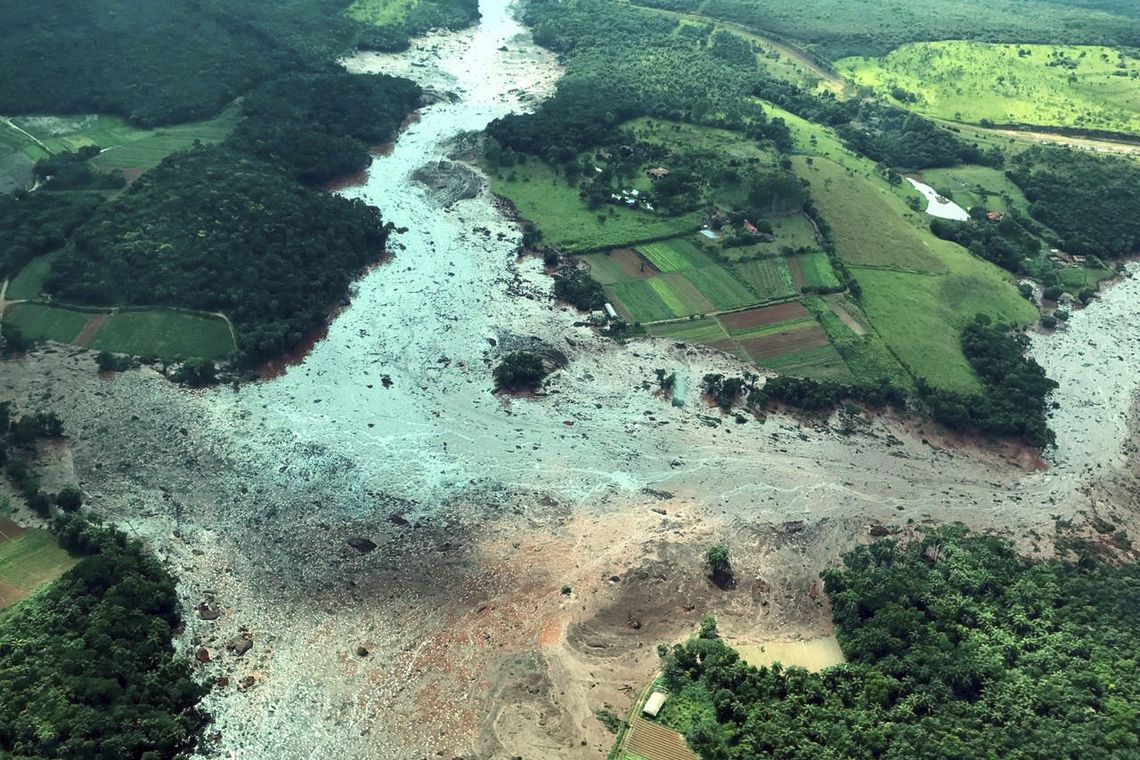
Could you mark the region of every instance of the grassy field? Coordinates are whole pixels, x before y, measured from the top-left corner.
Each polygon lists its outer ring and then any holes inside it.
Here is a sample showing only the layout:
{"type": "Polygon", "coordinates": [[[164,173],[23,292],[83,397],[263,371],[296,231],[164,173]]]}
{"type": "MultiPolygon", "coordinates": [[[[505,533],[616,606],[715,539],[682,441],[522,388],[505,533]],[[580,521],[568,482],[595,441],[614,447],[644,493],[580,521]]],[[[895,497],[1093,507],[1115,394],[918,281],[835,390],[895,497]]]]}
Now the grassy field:
{"type": "Polygon", "coordinates": [[[766,642],[762,644],[736,644],[732,645],[744,661],[756,667],[770,667],[777,662],[787,667],[799,667],[815,672],[847,661],[834,635],[817,639],[788,642],[766,642]]]}
{"type": "Polygon", "coordinates": [[[892,192],[888,183],[876,175],[870,176],[851,172],[827,158],[808,159],[798,155],[793,160],[798,174],[809,180],[813,197],[822,216],[831,227],[835,244],[841,258],[849,264],[938,273],[947,271],[941,253],[958,246],[936,239],[929,231],[927,218],[909,208],[898,195],[892,192]]]}
{"type": "Polygon", "coordinates": [[[710,152],[726,158],[762,165],[775,165],[777,157],[773,151],[745,138],[738,132],[654,118],[638,118],[624,124],[636,137],[638,141],[666,145],[673,150],[688,152],[710,152]]]}
{"type": "Polygon", "coordinates": [[[967,392],[980,391],[977,378],[960,351],[960,331],[976,313],[986,313],[999,321],[1028,324],[1036,320],[1038,313],[1035,307],[1019,295],[1002,271],[953,245],[944,259],[948,272],[940,275],[920,274],[868,268],[853,268],[853,274],[863,288],[862,306],[873,327],[885,343],[916,377],[923,377],[936,386],[967,392]]]}
{"type": "Polygon", "coordinates": [[[5,609],[31,594],[38,588],[56,579],[73,566],[77,561],[58,545],[49,531],[19,529],[8,519],[0,516],[0,610],[5,609]]]}
{"type": "Polygon", "coordinates": [[[400,22],[407,16],[408,11],[416,5],[419,0],[355,0],[347,10],[347,14],[354,19],[379,26],[384,26],[400,22]]]}
{"type": "Polygon", "coordinates": [[[987,167],[968,165],[945,169],[929,169],[922,172],[922,180],[966,209],[979,205],[991,210],[1008,212],[1011,206],[1024,213],[1028,213],[1029,204],[1019,187],[1005,176],[1003,171],[987,167]]]}
{"type": "Polygon", "coordinates": [[[611,205],[595,210],[588,209],[576,186],[567,185],[564,179],[547,166],[536,160],[524,165],[489,171],[492,191],[506,198],[515,206],[519,216],[537,225],[543,232],[545,241],[570,253],[579,253],[621,246],[636,242],[678,235],[696,230],[701,224],[701,214],[693,213],[673,218],[611,205]]]}
{"type": "Polygon", "coordinates": [[[1089,46],[989,44],[959,41],[906,44],[882,58],[847,58],[836,63],[839,70],[860,86],[869,87],[888,99],[904,90],[917,102],[895,102],[924,114],[944,119],[974,123],[1017,124],[1102,130],[1140,135],[1140,62],[1109,47],[1089,46]]]}
{"type": "Polygon", "coordinates": [[[152,168],[168,155],[192,147],[195,140],[208,144],[221,141],[231,132],[239,117],[239,110],[235,105],[213,119],[151,130],[134,128],[118,117],[95,115],[75,117],[29,116],[12,118],[12,124],[35,138],[30,139],[8,125],[0,122],[0,171],[3,171],[3,151],[16,152],[33,161],[54,153],[76,150],[89,145],[97,145],[104,149],[103,153],[91,161],[94,166],[107,170],[117,169],[140,172],[152,168]]]}
{"type": "Polygon", "coordinates": [[[732,260],[759,255],[774,255],[805,249],[820,250],[811,221],[801,213],[790,214],[767,217],[772,226],[774,240],[760,242],[745,246],[722,248],[721,253],[732,260]]]}
{"type": "Polygon", "coordinates": [[[29,263],[14,277],[10,280],[7,295],[7,300],[25,300],[36,299],[41,295],[44,283],[50,272],[52,264],[62,249],[36,258],[29,263]]]}
{"type": "Polygon", "coordinates": [[[29,338],[79,345],[96,350],[173,360],[190,358],[223,359],[232,354],[235,348],[229,326],[218,316],[160,309],[109,313],[80,311],[40,303],[24,303],[11,306],[4,315],[5,320],[18,328],[29,338]]]}
{"type": "Polygon", "coordinates": [[[814,253],[794,257],[788,261],[797,290],[802,286],[829,288],[839,287],[840,283],[827,255],[823,253],[814,253]]]}

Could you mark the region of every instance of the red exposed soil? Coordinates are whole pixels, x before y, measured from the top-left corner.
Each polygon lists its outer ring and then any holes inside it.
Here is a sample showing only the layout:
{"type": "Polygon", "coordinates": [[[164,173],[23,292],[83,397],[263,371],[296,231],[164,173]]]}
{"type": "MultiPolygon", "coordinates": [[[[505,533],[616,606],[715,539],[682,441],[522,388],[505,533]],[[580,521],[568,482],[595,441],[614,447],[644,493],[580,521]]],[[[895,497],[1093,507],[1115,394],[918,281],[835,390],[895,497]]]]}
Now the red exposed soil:
{"type": "Polygon", "coordinates": [[[77,345],[83,347],[87,347],[96,335],[108,321],[110,315],[104,314],[89,319],[76,337],[73,342],[77,345]]]}
{"type": "Polygon", "coordinates": [[[810,312],[797,301],[783,304],[744,311],[719,317],[722,324],[729,332],[738,332],[756,327],[770,325],[793,320],[807,318],[811,316],[810,312]]]}
{"type": "Polygon", "coordinates": [[[659,274],[659,270],[634,250],[626,248],[617,250],[612,253],[611,257],[628,277],[632,279],[647,279],[659,274]]]}
{"type": "Polygon", "coordinates": [[[26,531],[10,519],[6,517],[0,517],[0,542],[17,538],[26,531]]]}
{"type": "Polygon", "coordinates": [[[797,353],[828,345],[829,341],[825,332],[818,326],[812,326],[807,328],[784,333],[775,334],[752,339],[742,342],[743,347],[754,360],[758,361],[788,354],[797,353]]]}
{"type": "Polygon", "coordinates": [[[338,192],[350,188],[363,186],[367,183],[369,172],[369,167],[360,171],[328,182],[324,187],[331,192],[338,192]]]}

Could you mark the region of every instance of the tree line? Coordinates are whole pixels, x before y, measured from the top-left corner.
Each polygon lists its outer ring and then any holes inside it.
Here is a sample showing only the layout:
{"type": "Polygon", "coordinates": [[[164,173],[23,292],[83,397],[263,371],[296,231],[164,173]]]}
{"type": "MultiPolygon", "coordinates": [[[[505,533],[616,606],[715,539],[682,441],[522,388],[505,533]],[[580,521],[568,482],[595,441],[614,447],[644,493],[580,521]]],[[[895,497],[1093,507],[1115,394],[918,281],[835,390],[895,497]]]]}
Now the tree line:
{"type": "Polygon", "coordinates": [[[892,760],[1000,757],[1034,758],[1135,757],[1140,750],[1140,634],[1140,567],[1103,565],[1083,550],[1081,562],[1034,562],[1018,556],[1006,540],[971,534],[959,526],[944,526],[907,545],[885,539],[846,554],[842,566],[821,573],[846,663],[815,673],[789,666],[752,667],[717,637],[715,625],[702,625],[702,635],[671,649],[662,646],[664,682],[672,694],[661,715],[706,760],[851,758],[892,760]]]}

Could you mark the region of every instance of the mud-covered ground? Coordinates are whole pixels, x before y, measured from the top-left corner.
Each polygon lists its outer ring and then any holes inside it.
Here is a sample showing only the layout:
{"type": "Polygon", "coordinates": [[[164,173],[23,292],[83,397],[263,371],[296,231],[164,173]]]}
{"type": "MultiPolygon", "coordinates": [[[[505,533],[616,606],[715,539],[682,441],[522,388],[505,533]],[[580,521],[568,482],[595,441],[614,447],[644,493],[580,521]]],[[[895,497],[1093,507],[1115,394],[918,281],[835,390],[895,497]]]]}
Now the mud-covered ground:
{"type": "Polygon", "coordinates": [[[204,755],[257,758],[600,757],[611,738],[594,711],[624,712],[656,666],[655,646],[687,635],[711,611],[728,633],[753,640],[817,635],[830,627],[817,573],[870,535],[954,520],[1013,536],[1027,553],[1049,554],[1055,521],[1087,522],[1094,514],[1127,530],[1136,529],[1136,436],[1129,424],[1139,353],[1126,326],[1140,304],[1138,280],[1119,283],[1056,335],[1035,339],[1034,353],[1063,384],[1054,421],[1060,443],[1045,467],[1026,451],[948,436],[914,419],[846,413],[821,422],[776,415],[739,424],[706,406],[695,387],[705,372],[741,372],[738,362],[708,350],[645,339],[618,346],[575,324],[580,317],[554,302],[539,261],[516,258],[518,233],[489,195],[465,178],[458,194],[434,172],[413,174],[444,159],[454,136],[550,94],[559,70],[499,4],[483,4],[484,20],[475,30],[430,36],[399,56],[363,56],[347,63],[352,69],[405,73],[440,94],[348,195],[369,199],[405,232],[393,259],[362,278],[353,300],[303,362],[273,381],[187,393],[146,369],[101,378],[85,352],[52,347],[1,367],[0,397],[62,414],[71,446],[49,456],[54,478],[79,481],[95,509],[146,541],[178,577],[188,625],[178,643],[217,687],[206,703],[216,718],[204,755]],[[569,360],[537,397],[508,399],[490,394],[490,368],[505,349],[538,342],[569,360]],[[700,567],[703,550],[718,540],[729,544],[740,582],[728,591],[711,586],[700,567]],[[679,408],[649,387],[657,367],[686,376],[691,389],[679,408]]]}

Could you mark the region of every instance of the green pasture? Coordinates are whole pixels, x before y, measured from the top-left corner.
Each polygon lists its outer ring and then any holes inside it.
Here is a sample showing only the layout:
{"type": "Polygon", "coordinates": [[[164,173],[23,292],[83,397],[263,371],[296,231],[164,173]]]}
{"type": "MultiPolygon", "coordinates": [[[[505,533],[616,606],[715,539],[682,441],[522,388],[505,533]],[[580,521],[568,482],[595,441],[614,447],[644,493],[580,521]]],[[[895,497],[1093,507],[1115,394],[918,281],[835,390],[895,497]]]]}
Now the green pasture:
{"type": "Polygon", "coordinates": [[[661,272],[670,272],[710,266],[715,266],[715,262],[702,252],[692,240],[683,237],[647,244],[637,245],[635,249],[661,272]]]}
{"type": "Polygon", "coordinates": [[[609,204],[593,211],[580,196],[578,187],[567,184],[563,178],[542,162],[532,160],[526,164],[503,169],[489,169],[492,191],[510,201],[520,217],[537,225],[544,232],[544,241],[571,253],[581,253],[607,248],[616,248],[638,242],[684,234],[700,227],[703,216],[695,212],[672,218],[609,204]]]}
{"type": "Polygon", "coordinates": [[[688,271],[684,273],[686,279],[719,310],[732,309],[755,302],[755,297],[725,269],[718,267],[708,267],[688,271]]]}
{"type": "Polygon", "coordinates": [[[172,360],[192,358],[219,360],[230,356],[235,349],[230,329],[223,318],[213,315],[163,309],[114,312],[80,311],[58,306],[39,303],[22,303],[11,306],[4,315],[5,321],[17,327],[29,338],[74,344],[90,323],[93,327],[86,336],[85,347],[95,350],[172,360]],[[99,327],[97,320],[105,320],[99,327]]]}
{"type": "MultiPolygon", "coordinates": [[[[867,330],[861,335],[852,330],[838,315],[827,299],[806,295],[801,301],[821,324],[835,349],[844,360],[853,381],[876,386],[884,378],[899,386],[909,387],[912,381],[905,369],[894,357],[878,334],[872,330],[867,330]]],[[[859,306],[847,296],[835,295],[828,299],[843,299],[845,311],[861,317],[859,306]]]]}
{"type": "Polygon", "coordinates": [[[355,0],[347,10],[347,14],[352,18],[359,21],[379,26],[384,26],[394,24],[403,20],[411,9],[418,4],[418,0],[355,0]]]}
{"type": "Polygon", "coordinates": [[[956,121],[1074,128],[1140,134],[1140,60],[1114,48],[1091,46],[996,44],[960,41],[907,44],[880,58],[849,58],[836,62],[840,72],[861,86],[870,88],[890,99],[905,92],[916,102],[895,100],[898,104],[929,116],[956,121]]]}
{"type": "Polygon", "coordinates": [[[981,166],[965,165],[951,168],[927,169],[922,172],[922,180],[966,209],[980,205],[992,211],[1010,212],[1010,205],[1006,198],[1012,202],[1012,207],[1027,214],[1029,204],[1020,188],[1005,176],[1001,170],[981,166]]]}
{"type": "Polygon", "coordinates": [[[816,158],[809,163],[807,158],[798,155],[793,160],[798,175],[810,181],[812,196],[820,213],[829,225],[839,255],[847,264],[937,273],[945,272],[944,254],[959,246],[937,239],[928,229],[928,217],[908,207],[900,197],[892,192],[888,183],[877,175],[869,176],[849,171],[829,159],[816,158]]]}
{"type": "Polygon", "coordinates": [[[637,118],[622,125],[631,131],[640,142],[655,143],[667,146],[672,150],[684,152],[711,153],[726,159],[735,159],[747,164],[764,165],[775,165],[777,157],[773,151],[733,131],[654,118],[637,118]]]}
{"type": "Polygon", "coordinates": [[[831,288],[838,287],[840,283],[826,253],[814,253],[799,256],[795,258],[803,274],[805,285],[816,287],[831,288]]]}
{"type": "Polygon", "coordinates": [[[62,249],[38,257],[29,262],[17,275],[10,280],[7,292],[7,300],[28,300],[38,298],[42,293],[44,283],[49,275],[53,263],[62,249]]]}
{"type": "Polygon", "coordinates": [[[45,530],[27,530],[17,537],[9,540],[0,540],[0,610],[19,600],[18,598],[6,598],[4,591],[21,597],[54,580],[78,562],[58,545],[51,533],[45,530]]]}
{"type": "Polygon", "coordinates": [[[900,272],[873,268],[853,267],[853,274],[862,287],[861,304],[872,326],[885,343],[916,377],[923,377],[933,385],[959,391],[972,392],[980,390],[977,378],[960,351],[960,330],[978,313],[986,313],[998,321],[1019,324],[1031,324],[1038,316],[1037,309],[1018,294],[1003,271],[955,246],[958,251],[944,257],[948,272],[938,275],[900,272]]]}

